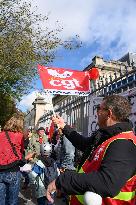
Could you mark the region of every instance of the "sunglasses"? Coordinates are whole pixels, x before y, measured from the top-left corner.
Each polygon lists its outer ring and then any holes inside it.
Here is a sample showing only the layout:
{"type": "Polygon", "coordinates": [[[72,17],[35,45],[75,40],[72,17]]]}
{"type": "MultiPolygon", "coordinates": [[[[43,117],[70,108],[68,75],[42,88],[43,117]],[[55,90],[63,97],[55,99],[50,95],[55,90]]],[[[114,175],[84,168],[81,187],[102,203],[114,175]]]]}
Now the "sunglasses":
{"type": "Polygon", "coordinates": [[[101,109],[100,104],[96,105],[96,108],[97,112],[101,109]]]}
{"type": "Polygon", "coordinates": [[[96,108],[97,112],[101,110],[108,110],[108,108],[101,108],[100,104],[99,104],[95,106],[97,107],[96,108]]]}

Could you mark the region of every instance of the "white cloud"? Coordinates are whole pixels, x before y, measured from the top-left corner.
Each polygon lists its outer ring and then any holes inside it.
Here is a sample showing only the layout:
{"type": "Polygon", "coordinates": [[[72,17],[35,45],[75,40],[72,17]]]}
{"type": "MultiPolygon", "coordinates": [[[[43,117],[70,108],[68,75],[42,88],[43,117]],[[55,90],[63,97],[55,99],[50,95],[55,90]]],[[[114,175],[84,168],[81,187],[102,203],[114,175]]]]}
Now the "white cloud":
{"type": "Polygon", "coordinates": [[[34,101],[36,97],[37,93],[37,91],[34,91],[29,94],[25,96],[22,97],[24,98],[20,101],[19,105],[18,105],[21,110],[26,111],[26,109],[31,109],[32,108],[32,104],[34,101]]]}
{"type": "Polygon", "coordinates": [[[37,97],[43,97],[45,102],[50,103],[51,105],[52,101],[52,95],[48,95],[43,92],[41,95],[38,91],[39,90],[34,90],[36,91],[33,91],[29,94],[25,96],[23,96],[23,98],[18,105],[19,109],[22,109],[20,110],[24,111],[32,109],[33,105],[32,104],[35,100],[37,97]]]}
{"type": "Polygon", "coordinates": [[[72,1],[68,0],[44,0],[38,0],[36,1],[35,2],[35,6],[37,3],[38,11],[41,12],[43,14],[50,14],[49,22],[49,26],[51,27],[55,26],[55,25],[56,20],[59,20],[60,24],[64,27],[62,34],[63,34],[62,38],[67,38],[73,36],[77,34],[80,34],[81,38],[85,40],[88,32],[89,32],[89,20],[92,14],[93,10],[91,8],[91,2],[90,0],[86,0],[86,2],[81,0],[76,0],[72,1]]]}
{"type": "Polygon", "coordinates": [[[136,0],[120,0],[116,1],[110,0],[76,0],[72,1],[68,0],[37,0],[38,10],[43,14],[50,13],[50,20],[49,24],[53,26],[55,21],[59,20],[62,25],[63,25],[64,29],[62,34],[63,38],[67,38],[76,35],[74,34],[79,34],[82,41],[91,46],[95,41],[99,45],[95,52],[100,51],[101,53],[110,54],[111,58],[116,57],[120,54],[122,55],[126,52],[131,51],[132,52],[136,50],[136,42],[135,38],[136,34],[136,14],[135,10],[136,6],[136,0]]]}

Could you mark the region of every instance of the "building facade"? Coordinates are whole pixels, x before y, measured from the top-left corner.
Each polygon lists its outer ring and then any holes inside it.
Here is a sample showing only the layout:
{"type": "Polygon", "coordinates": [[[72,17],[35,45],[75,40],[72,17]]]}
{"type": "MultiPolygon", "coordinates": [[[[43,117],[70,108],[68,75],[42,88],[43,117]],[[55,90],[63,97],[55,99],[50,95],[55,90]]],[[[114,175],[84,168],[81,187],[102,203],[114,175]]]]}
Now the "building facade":
{"type": "Polygon", "coordinates": [[[25,128],[28,128],[37,129],[40,125],[41,127],[41,123],[39,126],[39,119],[48,112],[51,108],[52,104],[46,99],[46,102],[44,97],[38,96],[33,103],[32,102],[33,108],[29,111],[28,111],[25,117],[24,124],[25,124],[25,128]]]}

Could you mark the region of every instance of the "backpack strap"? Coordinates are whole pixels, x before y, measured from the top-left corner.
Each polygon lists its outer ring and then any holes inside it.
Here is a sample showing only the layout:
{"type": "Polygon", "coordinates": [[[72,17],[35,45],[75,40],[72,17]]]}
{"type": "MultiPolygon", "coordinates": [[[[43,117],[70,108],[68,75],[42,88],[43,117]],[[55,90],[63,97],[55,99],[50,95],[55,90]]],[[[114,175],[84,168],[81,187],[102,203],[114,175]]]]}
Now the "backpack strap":
{"type": "Polygon", "coordinates": [[[6,136],[10,145],[11,145],[14,155],[19,159],[19,157],[17,153],[16,149],[14,145],[11,141],[10,137],[7,131],[5,131],[6,136]]]}

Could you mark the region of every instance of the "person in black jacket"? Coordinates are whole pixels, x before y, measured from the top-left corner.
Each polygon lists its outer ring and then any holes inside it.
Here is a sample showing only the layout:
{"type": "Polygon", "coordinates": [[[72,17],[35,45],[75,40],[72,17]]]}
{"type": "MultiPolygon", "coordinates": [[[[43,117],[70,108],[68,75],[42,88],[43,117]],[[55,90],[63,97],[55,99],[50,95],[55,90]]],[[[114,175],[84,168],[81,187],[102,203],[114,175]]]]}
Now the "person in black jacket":
{"type": "MultiPolygon", "coordinates": [[[[47,196],[48,200],[52,201],[51,195],[52,191],[56,191],[73,195],[78,194],[83,194],[87,191],[94,192],[98,194],[102,197],[113,197],[117,195],[128,179],[135,175],[136,169],[136,147],[134,143],[130,140],[119,139],[114,142],[113,141],[107,149],[99,170],[90,172],[89,174],[84,173],[66,172],[58,177],[58,178],[49,184],[47,191],[47,196]]],[[[128,120],[131,111],[131,107],[127,99],[121,96],[115,95],[104,97],[102,103],[98,107],[97,111],[99,128],[91,137],[84,137],[78,133],[69,126],[65,124],[63,119],[58,116],[52,118],[53,122],[60,128],[65,135],[72,143],[76,148],[84,152],[79,169],[88,157],[91,161],[92,154],[98,146],[110,138],[124,132],[132,131],[132,124],[128,120]]]]}

